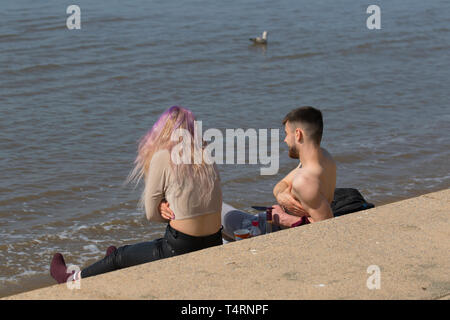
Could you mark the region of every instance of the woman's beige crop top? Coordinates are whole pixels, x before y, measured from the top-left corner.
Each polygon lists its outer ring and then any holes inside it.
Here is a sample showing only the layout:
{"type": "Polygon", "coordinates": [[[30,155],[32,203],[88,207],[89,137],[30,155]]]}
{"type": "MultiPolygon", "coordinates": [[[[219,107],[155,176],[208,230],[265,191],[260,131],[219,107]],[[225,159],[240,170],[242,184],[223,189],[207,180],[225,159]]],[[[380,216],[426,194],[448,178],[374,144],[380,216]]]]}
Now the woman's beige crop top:
{"type": "Polygon", "coordinates": [[[146,215],[148,220],[158,222],[167,222],[161,216],[158,209],[161,200],[166,199],[175,215],[175,220],[179,220],[191,218],[202,215],[221,212],[222,204],[222,190],[221,190],[219,173],[215,164],[213,166],[216,173],[216,177],[213,188],[209,191],[211,198],[207,203],[203,203],[202,199],[204,195],[200,194],[198,186],[195,181],[190,181],[186,182],[181,190],[176,184],[173,170],[171,164],[171,159],[169,151],[164,149],[155,152],[150,163],[145,185],[144,194],[145,199],[144,203],[146,215]]]}

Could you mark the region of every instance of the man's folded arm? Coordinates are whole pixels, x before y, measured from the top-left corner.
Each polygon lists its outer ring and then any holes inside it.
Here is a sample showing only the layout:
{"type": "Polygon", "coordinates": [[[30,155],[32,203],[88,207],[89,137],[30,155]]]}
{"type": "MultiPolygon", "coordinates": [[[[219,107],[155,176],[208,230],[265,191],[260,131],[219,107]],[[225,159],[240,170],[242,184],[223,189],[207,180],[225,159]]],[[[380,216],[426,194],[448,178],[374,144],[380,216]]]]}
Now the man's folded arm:
{"type": "Polygon", "coordinates": [[[281,180],[281,181],[277,183],[273,190],[273,194],[275,198],[282,192],[286,191],[289,187],[289,186],[285,181],[281,180]]]}
{"type": "Polygon", "coordinates": [[[273,190],[274,197],[277,198],[278,194],[285,191],[289,190],[289,189],[292,185],[293,178],[296,172],[297,168],[295,168],[279,182],[276,184],[273,190]]]}

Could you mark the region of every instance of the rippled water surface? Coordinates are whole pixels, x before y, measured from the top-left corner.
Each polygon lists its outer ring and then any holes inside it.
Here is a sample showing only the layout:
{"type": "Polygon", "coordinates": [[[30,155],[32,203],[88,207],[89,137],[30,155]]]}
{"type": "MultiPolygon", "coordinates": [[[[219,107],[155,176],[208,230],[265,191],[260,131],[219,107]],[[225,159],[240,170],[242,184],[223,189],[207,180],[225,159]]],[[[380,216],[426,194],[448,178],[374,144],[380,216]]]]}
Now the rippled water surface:
{"type": "Polygon", "coordinates": [[[369,201],[378,205],[449,187],[450,123],[448,88],[450,77],[450,5],[448,1],[380,1],[382,30],[371,31],[366,28],[366,4],[356,1],[220,1],[75,1],[81,8],[81,30],[67,30],[66,9],[73,1],[2,1],[0,10],[0,296],[53,284],[49,274],[49,263],[54,251],[62,252],[69,263],[83,266],[103,256],[106,248],[160,237],[165,226],[148,223],[136,206],[140,188],[122,184],[133,165],[138,140],[167,107],[178,104],[190,108],[203,123],[203,128],[280,128],[280,169],[278,175],[260,176],[260,165],[220,165],[225,201],[243,209],[273,203],[272,188],[297,162],[288,158],[281,121],[284,115],[296,106],[314,105],[323,111],[325,125],[323,143],[338,162],[338,187],[357,187],[369,201]],[[269,31],[269,44],[264,47],[250,45],[249,37],[260,35],[264,29],[269,31]]]}

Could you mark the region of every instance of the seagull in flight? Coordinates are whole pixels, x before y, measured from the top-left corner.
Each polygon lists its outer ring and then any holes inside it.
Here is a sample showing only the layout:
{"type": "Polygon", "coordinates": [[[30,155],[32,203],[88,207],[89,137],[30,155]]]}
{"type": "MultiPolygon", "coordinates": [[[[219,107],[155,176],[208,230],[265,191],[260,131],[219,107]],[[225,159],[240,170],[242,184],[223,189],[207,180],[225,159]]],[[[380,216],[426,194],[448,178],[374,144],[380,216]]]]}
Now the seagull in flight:
{"type": "Polygon", "coordinates": [[[267,35],[268,33],[269,32],[265,31],[262,33],[262,37],[251,38],[248,40],[253,41],[254,44],[267,44],[267,35]]]}

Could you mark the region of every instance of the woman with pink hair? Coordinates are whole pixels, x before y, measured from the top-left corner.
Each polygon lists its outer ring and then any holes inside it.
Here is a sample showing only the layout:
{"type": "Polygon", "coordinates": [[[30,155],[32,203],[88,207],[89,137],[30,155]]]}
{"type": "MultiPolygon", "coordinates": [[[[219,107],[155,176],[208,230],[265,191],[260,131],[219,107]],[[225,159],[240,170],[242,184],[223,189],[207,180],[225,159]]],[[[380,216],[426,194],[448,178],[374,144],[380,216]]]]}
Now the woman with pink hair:
{"type": "Polygon", "coordinates": [[[150,130],[140,141],[135,165],[126,182],[133,181],[137,184],[144,177],[145,185],[139,203],[140,208],[145,208],[146,216],[149,221],[168,223],[163,238],[120,247],[109,247],[104,258],[74,274],[68,273],[63,256],[59,252],[54,255],[50,268],[50,274],[60,284],[70,279],[75,280],[160,259],[182,254],[222,244],[221,223],[222,194],[218,169],[203,152],[203,140],[196,141],[194,116],[191,111],[181,107],[173,106],[164,112],[150,130]]]}

